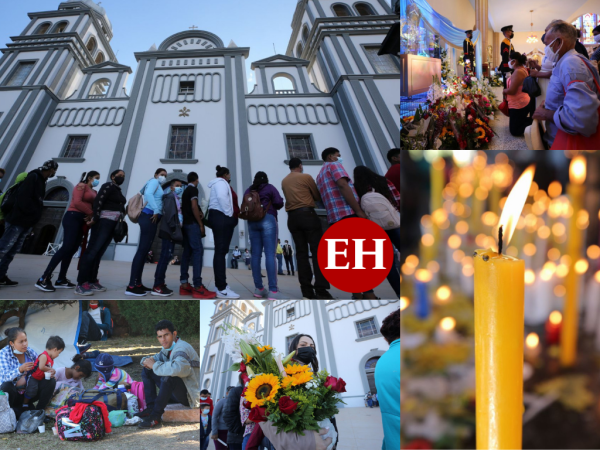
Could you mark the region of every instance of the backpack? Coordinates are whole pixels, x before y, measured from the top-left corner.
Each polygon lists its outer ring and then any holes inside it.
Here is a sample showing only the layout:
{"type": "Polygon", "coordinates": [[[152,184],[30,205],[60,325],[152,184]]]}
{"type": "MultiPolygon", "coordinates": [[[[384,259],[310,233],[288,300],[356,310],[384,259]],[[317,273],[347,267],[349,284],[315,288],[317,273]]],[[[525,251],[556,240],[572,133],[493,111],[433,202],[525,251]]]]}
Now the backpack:
{"type": "Polygon", "coordinates": [[[73,408],[66,406],[59,408],[56,412],[56,429],[61,440],[74,441],[96,441],[102,439],[105,435],[104,421],[101,410],[98,406],[90,404],[86,407],[81,419],[77,425],[68,418],[73,408]]]}
{"type": "Polygon", "coordinates": [[[364,194],[361,199],[361,207],[369,219],[377,224],[385,230],[395,229],[400,227],[400,215],[387,198],[376,192],[372,188],[372,191],[364,194]]]}
{"type": "Polygon", "coordinates": [[[29,410],[22,413],[17,423],[16,428],[16,432],[20,434],[29,434],[37,431],[39,426],[44,425],[45,413],[43,410],[29,410]]]}
{"type": "Polygon", "coordinates": [[[261,221],[266,215],[269,208],[271,204],[271,200],[265,209],[261,203],[259,192],[252,189],[248,194],[244,195],[244,199],[240,208],[239,218],[244,220],[251,221],[261,221]]]}
{"type": "Polygon", "coordinates": [[[23,181],[17,183],[10,187],[2,197],[0,208],[5,217],[12,211],[15,204],[16,204],[17,192],[23,181]]]}
{"type": "Polygon", "coordinates": [[[9,398],[7,393],[4,393],[4,395],[0,395],[0,433],[7,433],[14,432],[17,425],[16,417],[14,411],[10,408],[9,403],[9,398]]]}
{"type": "Polygon", "coordinates": [[[73,406],[78,401],[85,401],[86,403],[90,403],[94,401],[99,401],[106,404],[108,412],[115,410],[127,410],[127,398],[124,393],[117,389],[107,389],[101,390],[89,389],[81,393],[77,401],[73,402],[69,402],[69,406],[73,406]]]}
{"type": "MultiPolygon", "coordinates": [[[[143,196],[148,183],[147,182],[142,190],[129,199],[127,206],[126,213],[132,223],[138,223],[138,220],[142,211],[147,204],[145,201],[143,196]]],[[[153,195],[154,195],[160,186],[160,182],[159,185],[155,191],[153,195]]]]}

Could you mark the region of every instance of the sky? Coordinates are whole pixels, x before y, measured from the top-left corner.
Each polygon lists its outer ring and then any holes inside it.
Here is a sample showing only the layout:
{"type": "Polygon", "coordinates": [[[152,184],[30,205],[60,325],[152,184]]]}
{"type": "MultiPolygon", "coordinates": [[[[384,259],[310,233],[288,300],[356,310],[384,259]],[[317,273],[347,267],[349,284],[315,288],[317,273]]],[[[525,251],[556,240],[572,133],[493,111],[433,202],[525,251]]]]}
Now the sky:
{"type": "MultiPolygon", "coordinates": [[[[103,0],[100,5],[105,8],[108,17],[112,24],[113,37],[110,43],[119,63],[130,66],[133,71],[127,81],[127,92],[130,93],[137,66],[133,52],[147,51],[154,43],[157,47],[168,37],[196,25],[198,29],[211,32],[219,36],[226,47],[232,39],[238,47],[250,47],[250,53],[246,63],[249,93],[255,84],[254,72],[250,70],[251,62],[275,55],[273,44],[277,53],[285,54],[291,33],[291,24],[297,0],[261,0],[257,1],[237,0],[103,0]]],[[[9,36],[18,36],[30,21],[26,13],[57,10],[61,0],[27,0],[13,1],[3,0],[0,18],[0,48],[5,48],[5,44],[12,42],[9,36]]]]}
{"type": "MultiPolygon", "coordinates": [[[[200,300],[200,361],[202,361],[203,353],[206,342],[210,328],[209,323],[210,325],[211,318],[215,311],[215,307],[214,300],[200,300]]],[[[261,304],[262,300],[257,300],[253,302],[256,308],[256,309],[264,314],[264,308],[261,304]]],[[[264,316],[263,318],[263,324],[264,322],[264,316]]]]}

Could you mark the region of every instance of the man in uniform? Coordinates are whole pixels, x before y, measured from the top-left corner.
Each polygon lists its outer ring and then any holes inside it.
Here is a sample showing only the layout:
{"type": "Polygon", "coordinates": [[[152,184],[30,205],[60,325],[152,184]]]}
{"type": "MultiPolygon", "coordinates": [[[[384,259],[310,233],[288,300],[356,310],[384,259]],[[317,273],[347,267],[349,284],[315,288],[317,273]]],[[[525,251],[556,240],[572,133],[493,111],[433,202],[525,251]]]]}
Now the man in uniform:
{"type": "Polygon", "coordinates": [[[510,40],[514,37],[513,25],[502,27],[501,30],[505,37],[501,44],[501,53],[502,61],[499,70],[503,76],[503,81],[504,89],[508,88],[507,87],[507,73],[511,73],[514,71],[509,68],[508,62],[509,62],[511,53],[514,52],[514,48],[510,40]]]}
{"type": "Polygon", "coordinates": [[[467,66],[468,64],[469,69],[472,73],[474,72],[475,52],[474,46],[471,40],[473,36],[473,32],[474,31],[470,30],[465,31],[467,38],[463,42],[463,47],[465,66],[465,74],[467,71],[467,66]],[[469,63],[467,64],[467,62],[468,59],[469,63]]]}

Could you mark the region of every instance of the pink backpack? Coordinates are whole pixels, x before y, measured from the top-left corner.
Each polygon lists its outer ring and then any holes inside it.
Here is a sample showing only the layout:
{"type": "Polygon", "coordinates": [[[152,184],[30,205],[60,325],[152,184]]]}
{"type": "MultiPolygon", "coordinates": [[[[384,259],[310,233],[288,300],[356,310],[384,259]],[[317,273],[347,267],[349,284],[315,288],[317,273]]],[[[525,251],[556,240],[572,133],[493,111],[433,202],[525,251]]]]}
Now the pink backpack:
{"type": "Polygon", "coordinates": [[[362,209],[366,214],[369,220],[373,221],[385,230],[395,229],[400,227],[400,214],[394,207],[386,197],[372,190],[371,192],[367,192],[362,196],[360,205],[362,209]]]}
{"type": "Polygon", "coordinates": [[[86,408],[79,423],[75,424],[70,421],[69,416],[73,408],[72,407],[64,406],[56,410],[56,426],[60,440],[73,441],[96,441],[104,438],[105,434],[104,422],[101,409],[98,406],[90,404],[86,408]]]}

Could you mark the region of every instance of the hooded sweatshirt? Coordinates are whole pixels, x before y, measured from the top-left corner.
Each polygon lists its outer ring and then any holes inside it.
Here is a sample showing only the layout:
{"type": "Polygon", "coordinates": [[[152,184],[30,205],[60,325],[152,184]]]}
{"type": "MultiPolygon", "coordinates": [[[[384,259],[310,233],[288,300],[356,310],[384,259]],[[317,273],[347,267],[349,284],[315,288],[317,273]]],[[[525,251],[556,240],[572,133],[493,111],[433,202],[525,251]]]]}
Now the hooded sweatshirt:
{"type": "Polygon", "coordinates": [[[46,181],[40,169],[35,169],[30,171],[16,193],[16,204],[6,218],[7,223],[28,229],[33,226],[40,220],[43,210],[43,200],[45,195],[46,181]]]}
{"type": "Polygon", "coordinates": [[[209,209],[219,210],[229,217],[233,217],[234,213],[232,190],[228,182],[224,178],[218,177],[209,182],[207,186],[210,188],[209,209]]]}
{"type": "MultiPolygon", "coordinates": [[[[21,182],[26,178],[28,174],[27,172],[23,172],[18,175],[16,179],[14,184],[11,187],[21,182]]],[[[6,193],[7,192],[5,192],[0,195],[0,206],[2,202],[6,193]]],[[[0,211],[0,220],[4,220],[5,219],[4,214],[3,215],[1,208],[0,211]]],[[[10,188],[6,190],[8,191],[10,188]]]]}

